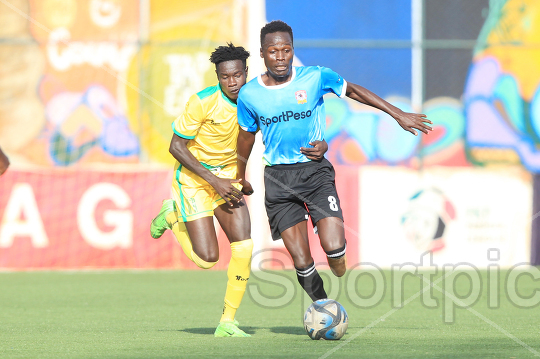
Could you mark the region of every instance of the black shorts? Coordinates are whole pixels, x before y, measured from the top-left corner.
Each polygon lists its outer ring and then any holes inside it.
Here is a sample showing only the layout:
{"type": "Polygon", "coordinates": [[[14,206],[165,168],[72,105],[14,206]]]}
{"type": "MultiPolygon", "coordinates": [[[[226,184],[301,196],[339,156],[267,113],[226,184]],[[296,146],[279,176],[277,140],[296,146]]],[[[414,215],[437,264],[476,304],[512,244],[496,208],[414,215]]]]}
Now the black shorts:
{"type": "Polygon", "coordinates": [[[321,219],[329,217],[337,217],[343,220],[342,212],[339,199],[335,185],[335,172],[331,163],[324,158],[321,162],[312,161],[304,163],[285,165],[266,166],[264,174],[265,190],[265,204],[273,240],[280,239],[283,231],[303,221],[307,220],[310,215],[314,226],[321,219]]]}

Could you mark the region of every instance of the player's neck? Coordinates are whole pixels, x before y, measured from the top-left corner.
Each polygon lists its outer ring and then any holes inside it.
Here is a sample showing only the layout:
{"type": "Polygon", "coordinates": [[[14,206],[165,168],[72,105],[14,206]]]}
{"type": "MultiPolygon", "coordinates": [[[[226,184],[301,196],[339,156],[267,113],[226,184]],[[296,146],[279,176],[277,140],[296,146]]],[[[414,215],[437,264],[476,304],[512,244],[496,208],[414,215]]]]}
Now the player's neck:
{"type": "Polygon", "coordinates": [[[231,102],[235,104],[237,104],[237,99],[232,99],[223,92],[223,95],[231,102]]]}
{"type": "Polygon", "coordinates": [[[266,71],[261,77],[261,78],[263,82],[266,86],[275,86],[283,84],[289,82],[292,78],[292,71],[290,71],[288,75],[281,77],[274,76],[268,71],[266,71]]]}

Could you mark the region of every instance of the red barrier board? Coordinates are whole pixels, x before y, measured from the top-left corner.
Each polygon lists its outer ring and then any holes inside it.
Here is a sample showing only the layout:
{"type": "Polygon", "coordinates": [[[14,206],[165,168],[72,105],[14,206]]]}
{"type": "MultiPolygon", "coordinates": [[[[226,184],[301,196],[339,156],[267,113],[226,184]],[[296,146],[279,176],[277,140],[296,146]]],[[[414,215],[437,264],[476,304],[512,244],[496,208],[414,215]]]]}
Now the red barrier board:
{"type": "MultiPolygon", "coordinates": [[[[167,231],[161,239],[153,239],[150,235],[150,222],[160,209],[162,200],[170,197],[172,171],[166,170],[112,172],[108,171],[57,169],[10,170],[0,178],[0,268],[12,270],[47,269],[124,268],[171,268],[194,269],[198,268],[183,254],[171,231],[167,231]]],[[[344,212],[349,263],[355,263],[358,258],[358,218],[358,169],[343,167],[336,168],[337,176],[336,181],[344,212]]],[[[220,260],[214,269],[227,269],[230,256],[230,248],[226,236],[218,226],[217,232],[220,251],[220,260]]],[[[318,237],[310,235],[314,259],[318,262],[325,261],[326,257],[318,242],[318,237]]]]}
{"type": "Polygon", "coordinates": [[[0,268],[16,269],[55,268],[169,268],[182,267],[182,251],[170,232],[158,240],[151,238],[149,232],[150,221],[159,211],[162,199],[170,197],[170,185],[173,171],[131,172],[103,172],[79,170],[75,171],[50,169],[42,169],[38,171],[8,171],[0,180],[0,268]]]}

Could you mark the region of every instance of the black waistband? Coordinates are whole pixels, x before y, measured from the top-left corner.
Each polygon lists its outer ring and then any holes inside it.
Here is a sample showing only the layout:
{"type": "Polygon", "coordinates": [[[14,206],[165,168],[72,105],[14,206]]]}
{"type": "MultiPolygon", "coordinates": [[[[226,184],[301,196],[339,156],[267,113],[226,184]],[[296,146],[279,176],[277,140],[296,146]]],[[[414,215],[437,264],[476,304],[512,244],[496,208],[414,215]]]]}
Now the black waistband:
{"type": "Polygon", "coordinates": [[[270,166],[266,166],[265,169],[278,170],[294,170],[308,167],[312,166],[316,166],[321,164],[327,161],[324,157],[323,160],[319,161],[311,161],[311,160],[307,162],[290,164],[282,164],[270,166]]]}

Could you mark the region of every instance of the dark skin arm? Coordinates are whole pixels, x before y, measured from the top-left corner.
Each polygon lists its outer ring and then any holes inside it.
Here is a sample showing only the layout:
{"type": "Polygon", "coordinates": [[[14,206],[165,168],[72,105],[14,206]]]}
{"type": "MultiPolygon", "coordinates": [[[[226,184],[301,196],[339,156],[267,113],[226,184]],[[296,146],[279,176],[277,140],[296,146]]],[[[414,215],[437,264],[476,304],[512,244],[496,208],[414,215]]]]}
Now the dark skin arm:
{"type": "MultiPolygon", "coordinates": [[[[253,147],[255,140],[255,133],[245,131],[240,127],[237,143],[237,154],[238,158],[237,162],[238,170],[237,178],[245,179],[245,174],[247,163],[253,147]]],[[[247,195],[251,195],[253,193],[253,189],[250,183],[244,180],[240,182],[243,186],[242,192],[247,195]]]]}
{"type": "Polygon", "coordinates": [[[417,130],[426,134],[433,129],[429,126],[425,123],[432,124],[432,123],[424,114],[408,113],[403,111],[384,100],[377,95],[361,86],[357,85],[353,83],[347,82],[346,96],[354,100],[381,110],[387,113],[394,118],[403,129],[417,136],[417,130]]]}
{"type": "Polygon", "coordinates": [[[8,168],[10,164],[10,163],[8,158],[4,153],[0,148],[0,175],[2,175],[8,168]]]}
{"type": "Polygon", "coordinates": [[[241,182],[239,179],[225,179],[217,177],[200,163],[187,148],[188,139],[182,138],[175,134],[173,134],[169,150],[175,159],[188,169],[199,176],[211,185],[216,191],[226,202],[231,208],[236,203],[240,202],[243,196],[242,192],[231,184],[241,182]]]}

